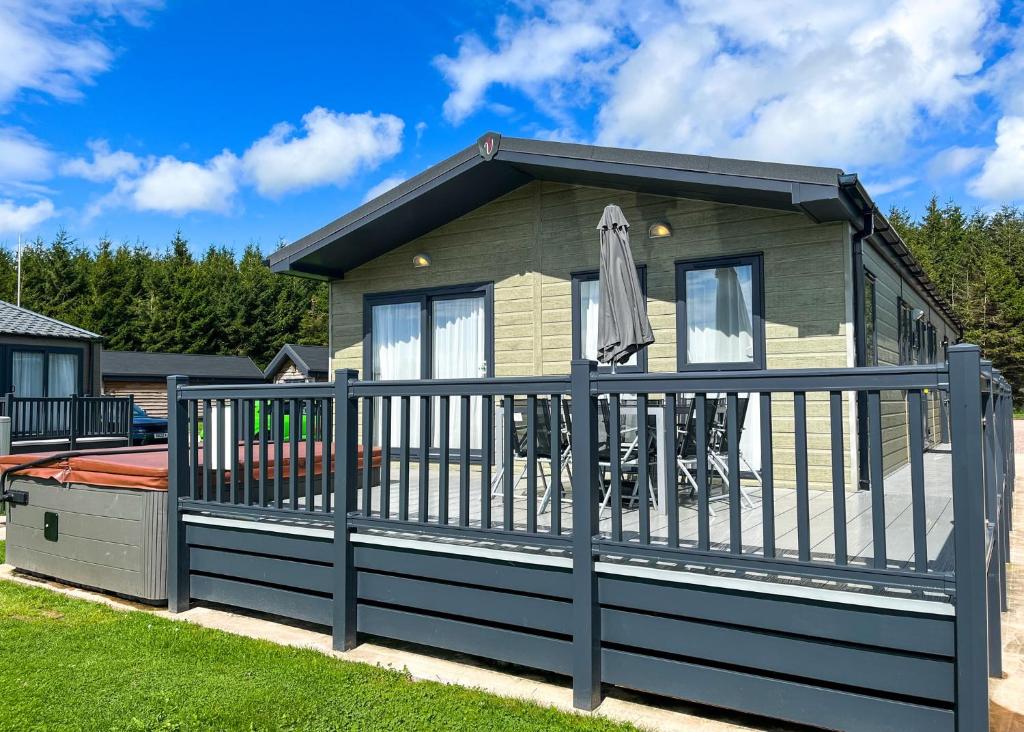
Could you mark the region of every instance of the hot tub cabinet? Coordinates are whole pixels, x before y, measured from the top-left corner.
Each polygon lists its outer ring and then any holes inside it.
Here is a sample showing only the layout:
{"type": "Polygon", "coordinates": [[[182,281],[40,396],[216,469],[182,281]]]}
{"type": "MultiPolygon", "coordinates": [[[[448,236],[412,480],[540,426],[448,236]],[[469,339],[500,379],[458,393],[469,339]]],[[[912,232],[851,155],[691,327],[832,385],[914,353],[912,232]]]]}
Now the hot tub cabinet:
{"type": "MultiPolygon", "coordinates": [[[[166,599],[166,450],[115,455],[95,454],[56,461],[9,475],[6,488],[21,499],[7,503],[7,562],[20,570],[156,604],[166,599]]],[[[0,469],[6,469],[40,456],[22,455],[0,458],[0,469]]]]}
{"type": "Polygon", "coordinates": [[[166,493],[162,491],[102,487],[80,483],[63,484],[55,480],[32,477],[15,477],[10,488],[28,493],[28,504],[8,507],[7,562],[21,570],[150,602],[163,602],[166,597],[166,493]]]}

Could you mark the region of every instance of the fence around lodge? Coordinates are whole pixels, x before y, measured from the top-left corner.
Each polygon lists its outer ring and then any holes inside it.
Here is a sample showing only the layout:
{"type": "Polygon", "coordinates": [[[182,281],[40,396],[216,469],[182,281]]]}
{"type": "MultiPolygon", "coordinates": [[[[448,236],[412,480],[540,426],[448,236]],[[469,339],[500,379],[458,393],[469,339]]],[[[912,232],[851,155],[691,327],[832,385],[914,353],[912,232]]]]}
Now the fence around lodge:
{"type": "Polygon", "coordinates": [[[169,522],[169,607],[182,611],[194,599],[228,604],[331,626],[337,649],[351,648],[361,635],[381,636],[471,654],[572,677],[575,705],[589,710],[600,702],[602,682],[809,724],[840,728],[983,729],[987,723],[987,675],[1000,673],[999,616],[1005,605],[1005,573],[1013,480],[1012,407],[1007,383],[969,346],[956,346],[947,364],[889,368],[660,374],[602,374],[581,360],[567,377],[362,382],[353,371],[339,371],[333,384],[194,387],[178,376],[169,381],[171,479],[169,497],[178,519],[169,522]],[[923,419],[926,390],[948,399],[952,528],[942,547],[929,546],[934,518],[928,510],[923,419]],[[882,392],[900,392],[908,410],[909,487],[898,526],[891,521],[882,469],[882,392]],[[809,472],[818,458],[808,450],[808,394],[826,394],[833,489],[814,499],[830,503],[832,551],[822,552],[813,539],[809,472]],[[849,450],[844,441],[843,402],[859,392],[867,406],[869,508],[855,524],[847,514],[849,450]],[[760,400],[761,442],[758,502],[743,500],[750,484],[740,460],[738,414],[744,399],[760,400]],[[774,480],[773,395],[792,399],[793,483],[774,480]],[[608,446],[607,434],[620,434],[628,411],[644,416],[658,399],[661,422],[634,419],[631,456],[608,446]],[[793,546],[779,546],[776,503],[784,493],[794,507],[793,546]],[[717,464],[686,458],[711,449],[719,451],[717,464]],[[691,426],[711,423],[710,411],[720,412],[715,433],[691,426]],[[656,490],[654,476],[688,490],[656,490]],[[853,526],[865,537],[853,552],[853,526]]]}

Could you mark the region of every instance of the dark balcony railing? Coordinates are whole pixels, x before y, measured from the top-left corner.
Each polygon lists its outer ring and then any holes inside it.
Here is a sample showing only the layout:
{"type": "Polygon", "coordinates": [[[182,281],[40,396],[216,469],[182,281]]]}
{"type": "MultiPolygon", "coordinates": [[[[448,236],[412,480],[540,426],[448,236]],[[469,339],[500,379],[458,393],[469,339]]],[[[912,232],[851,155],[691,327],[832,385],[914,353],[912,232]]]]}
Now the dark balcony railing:
{"type": "MultiPolygon", "coordinates": [[[[946,364],[892,367],[653,374],[599,374],[591,362],[575,361],[569,376],[366,382],[353,371],[337,371],[334,384],[192,387],[180,376],[169,380],[170,501],[178,516],[168,524],[171,609],[187,607],[191,575],[203,597],[281,612],[300,606],[297,617],[331,623],[337,648],[352,647],[357,629],[425,642],[464,622],[431,615],[429,633],[398,599],[398,587],[438,588],[414,578],[423,564],[406,556],[417,546],[467,546],[496,562],[530,602],[573,609],[554,625],[557,637],[512,635],[559,648],[558,662],[516,651],[515,662],[572,672],[575,704],[590,709],[598,702],[603,673],[631,678],[642,689],[675,688],[655,668],[695,669],[683,649],[677,664],[636,651],[638,639],[602,625],[636,604],[637,621],[657,625],[691,611],[665,599],[666,586],[700,587],[700,602],[712,602],[710,589],[741,577],[744,589],[717,589],[716,609],[771,585],[753,614],[695,616],[699,622],[733,623],[720,630],[754,641],[736,623],[762,633],[812,633],[809,627],[787,624],[786,613],[860,618],[831,651],[860,659],[866,646],[895,650],[892,682],[872,679],[869,667],[888,655],[847,668],[859,687],[906,695],[907,664],[945,676],[911,708],[895,697],[872,701],[922,722],[955,719],[956,729],[983,729],[987,718],[986,675],[1001,673],[999,618],[1005,598],[1014,467],[1011,396],[1008,384],[972,346],[955,346],[946,364]],[[305,572],[293,581],[309,593],[244,582],[230,560],[190,575],[190,545],[206,559],[211,546],[230,546],[250,557],[266,556],[285,585],[284,566],[305,572]],[[294,534],[296,522],[307,526],[305,542],[288,544],[290,554],[273,556],[282,539],[216,538],[210,531],[243,531],[254,523],[294,534]],[[779,610],[771,598],[787,594],[808,599],[779,610]],[[913,631],[907,640],[890,631],[890,619],[913,631]],[[602,668],[602,654],[634,665],[602,668]],[[844,591],[872,596],[865,602],[837,598],[844,591]],[[743,432],[757,428],[760,439],[745,444],[743,432]],[[400,550],[385,557],[374,555],[387,545],[400,550]],[[332,561],[329,589],[321,576],[332,561]]],[[[731,695],[727,706],[774,715],[776,691],[731,695]]],[[[848,718],[842,710],[792,719],[828,726],[858,718],[852,706],[848,718]]],[[[508,646],[481,641],[474,652],[509,660],[508,646]]],[[[826,709],[838,692],[825,684],[807,709],[826,709]]],[[[722,697],[682,684],[682,697],[713,703],[722,697]]],[[[468,593],[455,569],[443,569],[455,592],[468,593]]],[[[755,677],[769,689],[790,688],[786,679],[755,677]]],[[[430,594],[436,612],[452,614],[454,605],[430,594]]],[[[444,648],[473,645],[454,631],[444,648]]],[[[479,596],[480,603],[496,602],[493,588],[479,596]]],[[[472,582],[505,582],[490,578],[493,567],[472,582]]],[[[811,663],[798,669],[803,676],[816,674],[811,663]]]]}
{"type": "Polygon", "coordinates": [[[66,441],[72,450],[78,448],[82,442],[107,442],[127,444],[130,440],[133,408],[133,397],[86,396],[52,397],[21,397],[7,393],[2,402],[3,415],[11,418],[11,440],[14,445],[20,444],[60,441],[66,441]]]}

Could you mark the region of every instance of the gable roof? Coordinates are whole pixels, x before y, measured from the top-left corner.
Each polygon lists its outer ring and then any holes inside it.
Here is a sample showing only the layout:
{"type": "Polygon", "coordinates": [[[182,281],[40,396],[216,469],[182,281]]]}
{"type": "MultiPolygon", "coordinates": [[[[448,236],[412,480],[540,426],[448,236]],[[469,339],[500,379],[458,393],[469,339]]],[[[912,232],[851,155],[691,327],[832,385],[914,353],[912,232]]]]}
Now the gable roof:
{"type": "Polygon", "coordinates": [[[263,373],[249,357],[199,354],[179,354],[154,352],[104,351],[101,360],[101,369],[103,378],[163,379],[171,375],[182,375],[199,379],[216,379],[230,381],[263,382],[263,373]]]}
{"type": "Polygon", "coordinates": [[[491,131],[470,146],[337,219],[271,254],[266,261],[273,271],[329,280],[342,278],[346,272],[439,227],[531,181],[544,180],[803,213],[816,222],[848,222],[859,235],[878,244],[895,266],[906,271],[921,293],[954,324],[960,324],[897,233],[878,210],[856,175],[837,168],[808,166],[502,137],[491,131]]]}
{"type": "Polygon", "coordinates": [[[327,346],[310,346],[291,344],[285,344],[277,353],[263,372],[265,379],[269,380],[280,370],[286,359],[290,359],[303,376],[307,377],[327,374],[329,370],[329,355],[327,346]]]}
{"type": "Polygon", "coordinates": [[[100,335],[7,302],[0,300],[0,334],[99,341],[103,339],[100,335]]]}

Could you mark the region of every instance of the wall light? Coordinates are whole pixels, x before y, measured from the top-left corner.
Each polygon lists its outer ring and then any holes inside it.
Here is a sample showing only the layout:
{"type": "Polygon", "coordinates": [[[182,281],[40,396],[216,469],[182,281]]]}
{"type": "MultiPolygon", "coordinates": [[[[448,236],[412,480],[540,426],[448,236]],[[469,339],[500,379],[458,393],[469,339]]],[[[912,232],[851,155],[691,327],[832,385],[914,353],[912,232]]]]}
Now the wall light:
{"type": "Polygon", "coordinates": [[[431,264],[431,259],[429,255],[422,253],[417,254],[412,258],[414,268],[428,268],[431,264]]]}
{"type": "Polygon", "coordinates": [[[668,223],[661,222],[651,224],[648,230],[648,236],[650,239],[665,238],[672,235],[672,230],[668,223]]]}

